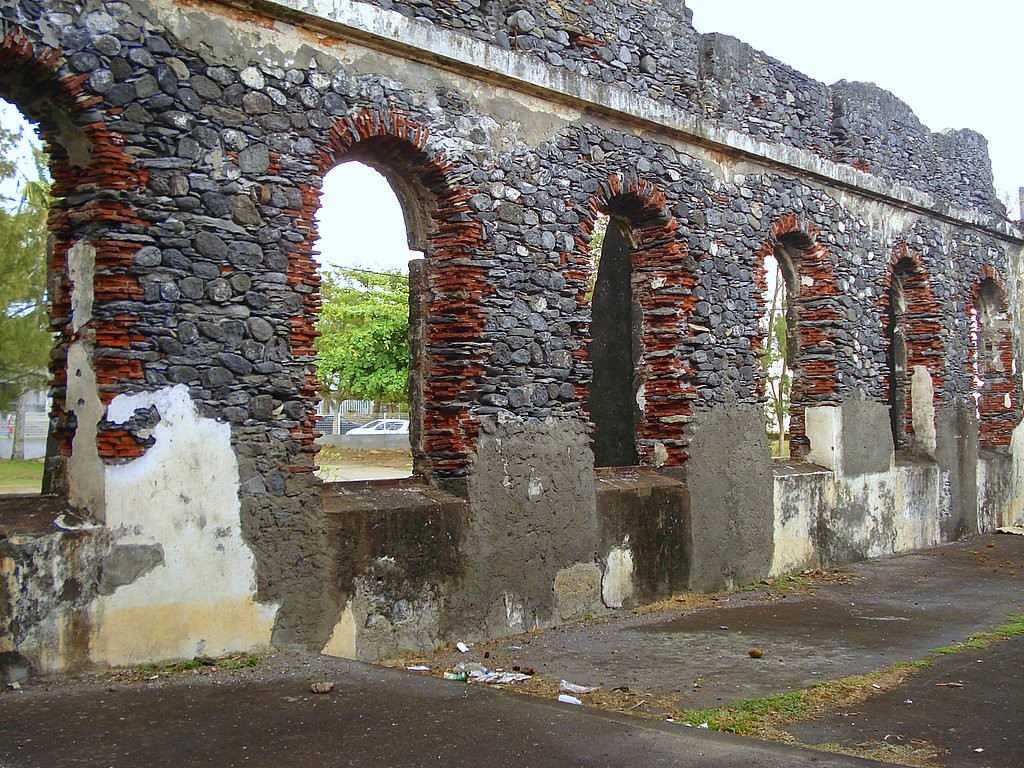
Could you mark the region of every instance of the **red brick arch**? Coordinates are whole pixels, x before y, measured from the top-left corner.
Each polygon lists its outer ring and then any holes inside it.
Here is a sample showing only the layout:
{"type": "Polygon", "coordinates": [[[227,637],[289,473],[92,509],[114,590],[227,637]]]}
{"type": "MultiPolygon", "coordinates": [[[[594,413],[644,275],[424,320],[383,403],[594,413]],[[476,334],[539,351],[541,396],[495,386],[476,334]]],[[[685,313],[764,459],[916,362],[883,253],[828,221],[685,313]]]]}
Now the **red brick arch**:
{"type": "MultiPolygon", "coordinates": [[[[890,288],[899,271],[906,304],[904,326],[907,354],[907,379],[900,388],[904,394],[906,419],[894,439],[897,449],[908,446],[914,436],[913,419],[913,403],[909,383],[909,371],[918,366],[925,368],[931,376],[934,402],[941,399],[944,386],[945,356],[944,326],[941,307],[934,293],[920,254],[902,243],[892,249],[886,273],[885,288],[879,300],[880,315],[885,319],[889,314],[890,288]]],[[[886,369],[883,379],[883,388],[887,392],[893,372],[886,369]]]]}
{"type": "MultiPolygon", "coordinates": [[[[689,437],[686,426],[692,413],[692,402],[696,395],[691,366],[683,351],[689,334],[687,322],[696,302],[693,290],[696,283],[695,275],[686,265],[686,249],[676,236],[680,223],[671,215],[666,195],[658,186],[641,178],[626,179],[613,173],[601,184],[581,215],[581,229],[585,235],[592,234],[597,216],[604,214],[617,218],[628,228],[632,239],[631,262],[634,294],[642,310],[641,349],[637,374],[644,387],[644,407],[636,432],[637,451],[643,461],[653,461],[655,446],[660,443],[667,451],[666,466],[679,466],[686,460],[689,437]]],[[[580,239],[580,252],[589,257],[589,244],[580,239]]],[[[588,257],[581,274],[586,277],[592,263],[588,257]]],[[[581,292],[579,302],[585,301],[581,292]]]]}
{"type": "MultiPolygon", "coordinates": [[[[479,424],[469,411],[469,402],[475,392],[474,382],[484,373],[478,347],[485,326],[481,302],[488,290],[483,267],[466,265],[484,241],[483,232],[467,203],[472,193],[453,179],[453,164],[442,154],[432,152],[428,146],[429,131],[401,112],[364,109],[337,121],[317,161],[322,174],[344,161],[361,160],[379,169],[395,183],[397,174],[413,185],[426,222],[426,282],[429,287],[429,301],[417,311],[421,316],[422,337],[417,365],[419,393],[411,393],[413,413],[412,438],[416,472],[440,477],[463,476],[474,453],[479,424]]],[[[314,215],[319,206],[319,185],[303,187],[299,219],[308,236],[289,257],[289,281],[308,287],[303,313],[292,319],[291,340],[294,354],[314,359],[315,324],[320,310],[319,277],[311,254],[315,234],[314,215]]],[[[293,437],[303,445],[313,445],[316,414],[311,411],[306,422],[294,431],[293,437]]],[[[318,395],[319,384],[311,373],[302,395],[312,402],[318,395]]]]}
{"type": "MultiPolygon", "coordinates": [[[[148,176],[123,149],[124,139],[102,118],[103,99],[83,90],[90,73],[69,74],[62,50],[31,41],[21,26],[3,24],[0,28],[0,92],[38,126],[49,159],[54,199],[48,219],[53,241],[48,265],[50,325],[57,339],[50,366],[53,399],[51,432],[60,455],[70,456],[75,427],[66,409],[67,351],[71,344],[83,338],[93,343],[93,363],[101,400],[105,406],[128,385],[143,379],[141,358],[132,354],[134,344],[142,339],[132,330],[140,318],[120,311],[116,316],[103,310],[112,302],[142,299],[142,290],[137,277],[129,271],[139,242],[121,238],[120,230],[143,227],[146,223],[120,193],[143,189],[148,176]],[[83,226],[89,231],[88,242],[96,249],[93,319],[75,333],[71,327],[70,286],[67,257],[83,226]],[[73,126],[75,144],[86,157],[68,155],[68,126],[73,126]],[[76,202],[67,200],[74,193],[76,202]]],[[[124,429],[103,424],[96,441],[100,457],[109,460],[131,458],[145,453],[146,445],[124,429]]]]}
{"type": "Polygon", "coordinates": [[[1003,277],[992,265],[983,265],[975,282],[967,309],[974,336],[971,349],[973,384],[979,420],[979,440],[981,448],[1002,451],[1009,447],[1013,431],[1021,420],[1021,371],[1016,366],[1011,321],[1008,315],[1007,294],[1003,277]],[[986,319],[980,316],[985,309],[992,315],[986,319]]]}
{"type": "MultiPolygon", "coordinates": [[[[784,214],[772,224],[769,237],[759,249],[755,277],[762,298],[767,287],[763,260],[789,241],[788,252],[795,254],[791,258],[792,281],[789,297],[797,327],[790,330],[790,337],[796,341],[797,350],[792,362],[792,381],[789,431],[791,456],[799,460],[806,456],[810,444],[805,434],[805,407],[837,404],[838,364],[834,330],[841,322],[836,300],[838,294],[828,249],[819,242],[818,231],[813,223],[802,220],[794,214],[784,214]]],[[[763,333],[752,339],[755,349],[764,345],[763,333]]],[[[760,387],[763,395],[764,378],[760,387]]]]}

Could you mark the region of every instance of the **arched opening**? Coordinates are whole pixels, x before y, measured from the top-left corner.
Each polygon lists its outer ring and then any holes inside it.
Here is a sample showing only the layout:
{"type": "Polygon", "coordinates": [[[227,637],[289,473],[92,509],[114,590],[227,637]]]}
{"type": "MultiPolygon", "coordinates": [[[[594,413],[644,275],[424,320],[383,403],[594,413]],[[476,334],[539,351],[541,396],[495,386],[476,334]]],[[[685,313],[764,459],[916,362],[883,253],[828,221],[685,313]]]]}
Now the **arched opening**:
{"type": "MultiPolygon", "coordinates": [[[[454,178],[453,167],[446,157],[427,148],[429,132],[404,113],[366,109],[339,120],[331,130],[326,150],[321,156],[323,175],[336,165],[359,161],[385,176],[400,204],[411,249],[422,251],[425,257],[409,262],[409,430],[414,474],[443,482],[459,493],[474,452],[480,426],[470,407],[478,401],[480,380],[485,371],[480,345],[486,323],[480,300],[491,289],[478,262],[484,246],[483,231],[470,206],[471,193],[454,178]]],[[[314,217],[320,202],[321,177],[302,189],[304,226],[308,227],[309,237],[291,257],[289,266],[294,275],[312,288],[295,323],[304,339],[309,339],[310,364],[315,364],[314,324],[320,313],[319,279],[312,256],[314,217]]],[[[307,425],[302,439],[314,443],[315,412],[307,425]]],[[[307,391],[310,400],[317,398],[318,388],[314,379],[307,391]]]]}
{"type": "Polygon", "coordinates": [[[665,194],[657,186],[637,177],[626,180],[613,173],[585,203],[589,215],[580,223],[584,233],[590,236],[588,284],[579,299],[591,305],[590,343],[586,352],[593,368],[585,405],[591,423],[596,467],[647,465],[658,467],[681,467],[688,457],[694,401],[698,398],[692,364],[686,348],[691,335],[690,322],[696,303],[696,279],[665,194]]]}
{"type": "Polygon", "coordinates": [[[774,458],[784,458],[790,455],[788,438],[793,378],[793,362],[796,350],[795,317],[790,297],[794,290],[794,273],[792,263],[784,245],[778,243],[775,250],[764,257],[765,289],[763,295],[765,310],[761,323],[765,341],[760,354],[760,360],[764,384],[766,424],[774,458]]]}
{"type": "Polygon", "coordinates": [[[47,160],[35,129],[14,106],[0,101],[0,494],[39,493],[43,485],[44,461],[47,455],[50,401],[48,368],[53,341],[49,328],[46,301],[48,242],[49,179],[46,167],[47,160]]]}
{"type": "Polygon", "coordinates": [[[887,398],[889,407],[890,423],[894,448],[898,451],[906,447],[908,443],[908,404],[909,388],[907,332],[907,302],[905,283],[910,271],[910,265],[904,259],[897,266],[893,273],[888,291],[888,308],[886,320],[887,358],[888,375],[887,398]]]}
{"type": "Polygon", "coordinates": [[[316,215],[318,238],[313,250],[321,271],[321,310],[317,325],[318,377],[323,388],[317,430],[320,434],[319,475],[327,481],[401,478],[412,473],[410,434],[410,260],[421,258],[423,253],[409,250],[405,215],[398,197],[384,173],[353,159],[336,166],[324,176],[319,210],[316,215]]]}
{"type": "Polygon", "coordinates": [[[1013,352],[1011,322],[1004,290],[992,276],[986,276],[977,286],[971,320],[973,341],[974,394],[979,422],[979,442],[982,449],[1000,451],[1008,449],[1013,431],[1019,421],[1020,401],[1020,378],[1013,352]]]}
{"type": "MultiPolygon", "coordinates": [[[[633,243],[624,222],[619,217],[606,217],[601,220],[599,250],[596,260],[596,279],[593,287],[590,356],[593,367],[593,376],[587,408],[594,426],[593,445],[596,467],[633,466],[639,463],[636,435],[639,418],[637,364],[640,358],[642,313],[634,294],[632,260],[633,243]]],[[[594,252],[599,247],[592,241],[594,252]]]]}
{"type": "MultiPolygon", "coordinates": [[[[778,409],[787,439],[779,435],[780,445],[777,455],[801,460],[806,456],[809,444],[804,427],[804,409],[809,403],[808,393],[820,388],[814,379],[827,375],[821,361],[808,362],[808,354],[823,357],[821,347],[825,340],[814,325],[813,319],[823,311],[817,305],[818,293],[824,289],[815,279],[803,274],[813,262],[819,247],[811,236],[796,228],[779,235],[766,256],[766,285],[771,261],[775,262],[777,273],[775,288],[781,292],[779,305],[774,309],[773,322],[782,327],[769,330],[769,338],[774,335],[785,348],[779,354],[780,371],[778,409]],[[809,324],[806,316],[810,316],[812,320],[809,324]]],[[[771,400],[768,390],[772,383],[769,377],[766,381],[766,396],[771,400]]]]}

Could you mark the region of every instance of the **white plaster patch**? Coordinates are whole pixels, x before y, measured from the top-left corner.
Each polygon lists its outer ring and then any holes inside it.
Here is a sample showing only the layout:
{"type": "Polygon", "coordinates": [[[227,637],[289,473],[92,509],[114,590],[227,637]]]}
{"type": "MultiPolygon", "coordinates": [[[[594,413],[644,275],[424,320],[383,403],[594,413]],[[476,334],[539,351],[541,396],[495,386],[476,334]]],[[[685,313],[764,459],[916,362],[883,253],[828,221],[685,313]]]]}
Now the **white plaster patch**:
{"type": "Polygon", "coordinates": [[[96,379],[91,360],[91,348],[85,341],[76,341],[68,348],[67,365],[67,409],[75,415],[77,426],[72,441],[72,454],[68,463],[69,500],[73,507],[84,510],[92,519],[100,522],[104,521],[104,466],[99,456],[96,442],[98,421],[102,420],[104,409],[99,397],[96,379]]]}
{"type": "Polygon", "coordinates": [[[85,241],[77,241],[67,254],[68,274],[71,285],[71,323],[73,332],[77,333],[92,319],[94,295],[93,289],[95,266],[95,246],[85,241]]]}
{"type": "Polygon", "coordinates": [[[540,498],[543,492],[543,485],[539,477],[531,476],[528,483],[528,496],[531,501],[535,501],[540,498]]]}
{"type": "Polygon", "coordinates": [[[602,579],[602,601],[608,608],[621,608],[634,592],[633,576],[634,566],[628,535],[624,538],[622,546],[612,548],[606,559],[606,564],[602,579]]]}
{"type": "Polygon", "coordinates": [[[505,591],[502,596],[506,619],[506,625],[510,630],[521,631],[525,631],[525,613],[522,604],[516,602],[514,596],[511,592],[505,591]]]}
{"type": "Polygon", "coordinates": [[[663,442],[655,442],[653,445],[652,454],[651,458],[653,466],[660,468],[666,464],[668,460],[668,451],[663,442]]]}
{"type": "Polygon", "coordinates": [[[93,601],[92,659],[98,663],[119,664],[192,656],[199,650],[210,655],[269,646],[277,605],[256,603],[255,558],[241,536],[238,468],[228,425],[199,416],[184,384],[150,393],[117,396],[108,407],[108,420],[123,424],[136,410],[155,406],[161,419],[152,432],[155,442],[146,454],[126,464],[105,467],[106,521],[118,545],[161,545],[164,562],[135,581],[93,601]]]}
{"type": "Polygon", "coordinates": [[[349,600],[341,614],[339,620],[335,626],[330,638],[321,651],[325,655],[342,658],[357,659],[357,632],[352,600],[349,600]]]}
{"type": "Polygon", "coordinates": [[[774,528],[773,555],[770,576],[776,576],[816,567],[820,564],[820,556],[816,544],[819,518],[836,505],[836,476],[830,470],[795,474],[775,474],[773,485],[774,528]]]}
{"type": "Polygon", "coordinates": [[[810,442],[807,458],[809,462],[834,470],[838,471],[839,446],[841,437],[841,409],[833,406],[817,406],[805,408],[805,433],[810,442]]]}
{"type": "Polygon", "coordinates": [[[912,421],[915,446],[928,455],[934,458],[937,445],[933,385],[932,379],[926,367],[922,366],[914,366],[912,370],[911,383],[912,421]]]}

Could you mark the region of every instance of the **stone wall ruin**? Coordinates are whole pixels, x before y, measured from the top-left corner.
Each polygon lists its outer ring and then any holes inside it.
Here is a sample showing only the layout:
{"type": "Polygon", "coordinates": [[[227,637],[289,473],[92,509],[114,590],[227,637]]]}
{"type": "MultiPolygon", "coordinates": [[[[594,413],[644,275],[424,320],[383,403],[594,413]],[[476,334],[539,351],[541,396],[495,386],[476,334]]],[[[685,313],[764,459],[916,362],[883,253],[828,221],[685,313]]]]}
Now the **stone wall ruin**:
{"type": "Polygon", "coordinates": [[[524,630],[689,589],[718,589],[797,569],[922,547],[1012,521],[1021,514],[1020,233],[996,200],[984,138],[967,130],[933,135],[892,95],[858,82],[823,85],[725,35],[696,33],[681,2],[450,3],[445,0],[358,0],[47,2],[14,1],[0,9],[0,93],[38,124],[52,161],[57,201],[51,216],[52,425],[47,490],[29,527],[20,501],[0,516],[0,653],[24,659],[38,672],[293,644],[361,658],[524,630]],[[427,257],[412,273],[413,479],[396,484],[323,485],[316,476],[314,339],[320,287],[311,254],[321,178],[334,165],[355,158],[383,172],[402,201],[411,240],[427,257]],[[792,270],[796,378],[791,426],[794,462],[772,465],[763,423],[764,257],[784,252],[792,270]],[[629,346],[617,388],[601,389],[602,320],[591,315],[589,239],[601,214],[611,215],[621,237],[600,284],[626,324],[612,343],[629,346]],[[892,296],[900,296],[904,370],[892,363],[892,296]],[[610,416],[602,402],[633,397],[610,416]],[[611,448],[592,442],[609,428],[611,448]]]}

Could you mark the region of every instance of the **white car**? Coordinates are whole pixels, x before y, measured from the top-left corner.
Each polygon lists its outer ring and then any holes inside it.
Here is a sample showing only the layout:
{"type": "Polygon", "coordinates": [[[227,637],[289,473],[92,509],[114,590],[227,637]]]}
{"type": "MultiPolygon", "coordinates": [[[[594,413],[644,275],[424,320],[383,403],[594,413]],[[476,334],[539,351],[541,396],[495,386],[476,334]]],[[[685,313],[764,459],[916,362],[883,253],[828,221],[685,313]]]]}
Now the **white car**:
{"type": "Polygon", "coordinates": [[[378,419],[367,423],[365,425],[348,430],[345,434],[354,436],[365,435],[409,434],[409,421],[402,419],[378,419]]]}

